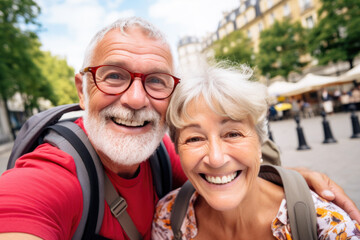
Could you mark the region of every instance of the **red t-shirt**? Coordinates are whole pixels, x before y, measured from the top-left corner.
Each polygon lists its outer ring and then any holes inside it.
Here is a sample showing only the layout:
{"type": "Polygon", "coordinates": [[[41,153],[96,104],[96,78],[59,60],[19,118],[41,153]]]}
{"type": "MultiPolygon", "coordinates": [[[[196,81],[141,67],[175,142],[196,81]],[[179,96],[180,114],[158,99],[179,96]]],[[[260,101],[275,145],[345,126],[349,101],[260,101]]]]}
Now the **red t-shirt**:
{"type": "MultiPolygon", "coordinates": [[[[15,168],[7,171],[0,177],[0,232],[20,232],[29,233],[45,239],[71,239],[81,218],[83,204],[81,187],[76,175],[76,166],[71,156],[64,152],[48,144],[42,144],[35,150],[17,160],[15,168]]],[[[126,200],[128,204],[127,210],[144,239],[150,239],[152,219],[157,198],[153,186],[150,164],[146,161],[140,164],[140,173],[133,179],[124,179],[107,169],[106,172],[116,189],[126,200]]],[[[111,239],[128,239],[117,220],[112,216],[108,206],[105,201],[105,209],[103,223],[100,231],[101,235],[111,239]]],[[[180,165],[179,158],[169,137],[165,135],[163,140],[170,156],[173,172],[174,187],[180,186],[186,179],[180,165]]],[[[83,122],[80,118],[76,123],[83,128],[83,122]]]]}

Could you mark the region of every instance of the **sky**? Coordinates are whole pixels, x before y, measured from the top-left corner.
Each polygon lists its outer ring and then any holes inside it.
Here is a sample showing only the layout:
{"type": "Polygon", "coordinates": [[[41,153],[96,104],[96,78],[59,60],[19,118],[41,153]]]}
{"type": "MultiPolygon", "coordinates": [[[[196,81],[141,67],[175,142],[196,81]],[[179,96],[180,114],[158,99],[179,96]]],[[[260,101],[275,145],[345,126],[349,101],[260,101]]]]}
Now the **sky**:
{"type": "Polygon", "coordinates": [[[38,19],[42,26],[39,36],[42,43],[42,50],[49,51],[53,54],[65,58],[70,66],[74,67],[76,73],[78,72],[82,64],[85,49],[93,35],[103,27],[111,23],[120,17],[137,16],[141,17],[149,21],[159,28],[165,35],[169,42],[175,57],[175,63],[177,63],[177,53],[176,55],[178,41],[185,36],[195,36],[199,38],[203,37],[208,33],[215,32],[220,21],[225,11],[230,11],[239,6],[240,0],[35,0],[41,8],[41,13],[38,19]]]}

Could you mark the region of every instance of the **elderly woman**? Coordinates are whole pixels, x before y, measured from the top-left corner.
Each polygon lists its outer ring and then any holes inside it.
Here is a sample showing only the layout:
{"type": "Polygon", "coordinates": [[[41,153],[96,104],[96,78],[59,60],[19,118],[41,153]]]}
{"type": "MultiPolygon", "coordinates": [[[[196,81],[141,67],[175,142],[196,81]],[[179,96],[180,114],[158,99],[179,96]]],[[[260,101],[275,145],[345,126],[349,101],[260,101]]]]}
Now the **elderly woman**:
{"type": "MultiPolygon", "coordinates": [[[[261,144],[267,139],[266,114],[268,109],[266,88],[261,84],[251,80],[252,70],[242,65],[239,69],[205,66],[197,76],[185,77],[173,94],[167,114],[171,137],[180,156],[183,169],[188,178],[196,190],[191,198],[185,219],[181,228],[183,235],[183,239],[292,239],[287,216],[286,202],[283,188],[257,176],[262,161],[261,144]]],[[[335,205],[324,200],[313,192],[312,197],[317,211],[318,239],[337,239],[337,237],[346,237],[340,239],[360,239],[360,226],[354,221],[341,209],[335,205]]],[[[152,239],[173,239],[173,233],[169,225],[171,208],[179,191],[175,190],[159,201],[153,225],[152,239]]]]}

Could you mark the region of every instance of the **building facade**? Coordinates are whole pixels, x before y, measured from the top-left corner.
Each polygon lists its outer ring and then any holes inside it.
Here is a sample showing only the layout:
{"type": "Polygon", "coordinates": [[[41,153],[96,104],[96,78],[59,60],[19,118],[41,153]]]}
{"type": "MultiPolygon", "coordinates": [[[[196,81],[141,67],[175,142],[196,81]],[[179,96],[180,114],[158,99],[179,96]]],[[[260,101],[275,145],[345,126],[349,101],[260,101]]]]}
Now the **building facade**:
{"type": "Polygon", "coordinates": [[[10,124],[9,125],[6,109],[4,104],[5,104],[3,100],[0,100],[0,145],[4,143],[8,142],[12,140],[12,136],[10,124]]]}
{"type": "MultiPolygon", "coordinates": [[[[191,48],[196,48],[201,53],[209,57],[214,56],[211,47],[215,41],[223,38],[234,31],[243,31],[247,37],[252,40],[253,48],[255,53],[259,51],[260,33],[265,29],[270,28],[275,21],[281,21],[288,18],[291,22],[295,22],[299,21],[304,28],[312,28],[318,19],[317,13],[321,5],[320,0],[240,0],[237,8],[224,14],[222,19],[219,22],[216,32],[204,36],[201,41],[193,42],[185,41],[192,37],[187,37],[179,41],[178,46],[180,68],[183,63],[189,63],[187,54],[188,50],[184,50],[193,45],[191,48]]],[[[194,59],[197,58],[193,56],[190,58],[194,59]]],[[[303,57],[307,58],[310,56],[305,56],[303,57]]],[[[192,52],[188,54],[195,54],[192,52]]]]}
{"type": "Polygon", "coordinates": [[[181,71],[189,72],[199,67],[201,55],[202,55],[202,50],[201,43],[198,38],[194,37],[190,37],[189,36],[182,38],[179,42],[178,46],[179,66],[181,71]]]}

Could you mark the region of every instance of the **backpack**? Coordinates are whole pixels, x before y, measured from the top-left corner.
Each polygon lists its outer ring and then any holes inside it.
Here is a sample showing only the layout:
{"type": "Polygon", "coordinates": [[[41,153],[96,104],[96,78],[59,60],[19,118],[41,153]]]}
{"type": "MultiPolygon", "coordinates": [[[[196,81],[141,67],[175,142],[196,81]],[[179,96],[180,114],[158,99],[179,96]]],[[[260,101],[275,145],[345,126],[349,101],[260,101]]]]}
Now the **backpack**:
{"type": "MultiPolygon", "coordinates": [[[[33,151],[38,145],[47,142],[72,156],[76,165],[76,169],[79,181],[81,185],[83,196],[83,210],[80,222],[72,239],[106,239],[98,234],[101,227],[104,211],[104,198],[105,198],[113,214],[119,221],[124,230],[131,239],[142,239],[126,210],[127,204],[124,198],[119,196],[104,171],[103,167],[87,136],[81,128],[73,122],[76,118],[66,120],[60,119],[65,113],[71,113],[81,110],[79,104],[69,104],[55,107],[37,114],[28,119],[20,130],[14,142],[13,148],[8,162],[7,169],[13,168],[17,159],[26,153],[33,151]]],[[[160,145],[149,159],[153,177],[153,183],[158,197],[161,198],[172,189],[172,176],[171,165],[168,154],[162,141],[160,145]]]]}
{"type": "MultiPolygon", "coordinates": [[[[282,185],[284,188],[289,220],[293,240],[317,240],[316,213],[310,190],[307,184],[300,174],[292,170],[282,168],[277,166],[265,164],[261,166],[259,176],[278,185],[282,185]]],[[[181,240],[182,238],[181,226],[186,215],[190,200],[195,190],[191,183],[188,180],[181,188],[176,198],[171,211],[170,222],[171,227],[174,236],[174,240],[181,240]]],[[[269,162],[273,162],[271,158],[269,162]]]]}

